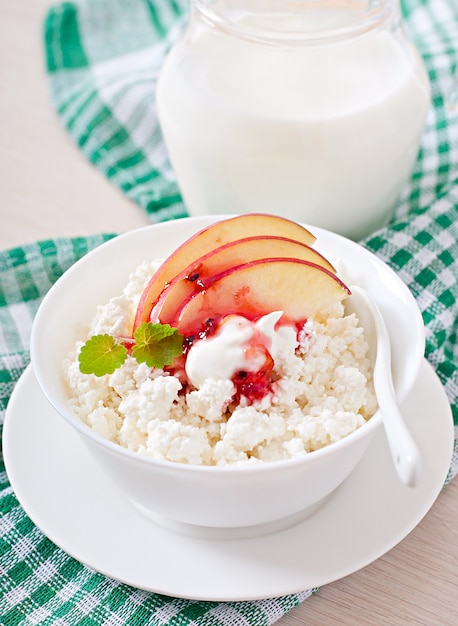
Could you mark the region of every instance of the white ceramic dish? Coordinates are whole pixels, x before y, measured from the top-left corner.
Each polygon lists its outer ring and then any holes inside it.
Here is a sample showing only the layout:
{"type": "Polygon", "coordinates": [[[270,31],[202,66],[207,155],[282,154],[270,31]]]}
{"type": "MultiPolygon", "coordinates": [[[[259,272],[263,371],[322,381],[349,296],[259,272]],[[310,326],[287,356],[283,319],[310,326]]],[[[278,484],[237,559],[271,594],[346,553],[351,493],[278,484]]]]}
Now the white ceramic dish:
{"type": "MultiPolygon", "coordinates": [[[[100,437],[71,412],[61,370],[64,358],[81,332],[80,327],[88,324],[98,305],[121,293],[130,273],[145,260],[167,256],[191,235],[215,221],[217,217],[199,217],[167,222],[127,233],[99,247],[70,268],[47,294],[35,318],[31,344],[32,363],[39,383],[56,410],[78,431],[91,451],[128,498],[149,514],[161,515],[178,522],[217,528],[246,529],[252,534],[253,527],[263,525],[264,531],[285,527],[308,514],[345,479],[359,461],[381,423],[380,414],[376,413],[366,424],[343,439],[311,454],[284,461],[246,466],[202,467],[157,460],[129,451],[100,437]]],[[[310,227],[317,238],[315,248],[331,259],[341,259],[351,276],[351,283],[365,287],[382,310],[392,340],[394,385],[399,402],[403,400],[414,384],[424,351],[424,332],[421,314],[411,293],[392,270],[371,253],[352,241],[326,231],[310,227]]]]}
{"type": "Polygon", "coordinates": [[[97,465],[74,430],[60,418],[43,395],[31,368],[27,370],[14,390],[5,419],[3,444],[6,467],[11,484],[22,506],[37,526],[58,546],[95,570],[132,586],[172,596],[206,600],[246,600],[280,596],[323,585],[348,575],[367,565],[391,549],[417,525],[433,504],[442,487],[450,465],[454,436],[452,415],[444,390],[431,367],[424,360],[418,379],[403,407],[404,415],[422,454],[424,471],[419,487],[411,490],[400,483],[393,467],[383,431],[379,430],[358,467],[313,516],[287,530],[251,539],[220,540],[191,537],[153,523],[130,506],[97,465]]]}

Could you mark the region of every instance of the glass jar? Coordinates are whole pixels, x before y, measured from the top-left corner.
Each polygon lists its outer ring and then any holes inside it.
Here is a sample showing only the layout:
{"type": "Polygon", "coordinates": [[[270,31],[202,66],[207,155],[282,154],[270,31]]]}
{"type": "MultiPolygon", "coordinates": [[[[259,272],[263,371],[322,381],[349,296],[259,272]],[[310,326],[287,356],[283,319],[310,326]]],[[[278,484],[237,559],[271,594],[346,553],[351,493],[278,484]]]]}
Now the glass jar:
{"type": "Polygon", "coordinates": [[[270,212],[359,239],[385,224],[391,216],[396,202],[412,170],[429,107],[430,89],[427,74],[417,51],[402,29],[398,0],[193,0],[187,30],[168,55],[158,81],[157,104],[159,119],[170,158],[185,203],[190,215],[253,212],[270,212]]]}

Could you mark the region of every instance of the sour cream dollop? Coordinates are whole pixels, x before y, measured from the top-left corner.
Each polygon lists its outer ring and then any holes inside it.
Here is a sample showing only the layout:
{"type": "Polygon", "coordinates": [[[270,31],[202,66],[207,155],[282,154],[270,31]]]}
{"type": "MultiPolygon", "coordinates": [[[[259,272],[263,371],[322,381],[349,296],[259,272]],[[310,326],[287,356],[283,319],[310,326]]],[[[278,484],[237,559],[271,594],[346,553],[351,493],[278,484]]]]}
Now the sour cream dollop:
{"type": "Polygon", "coordinates": [[[261,343],[269,353],[275,363],[285,351],[294,350],[298,344],[297,331],[295,327],[287,325],[276,325],[284,312],[276,311],[263,316],[254,323],[242,316],[234,315],[226,318],[212,336],[195,342],[188,351],[185,368],[188,379],[196,389],[200,389],[206,380],[230,380],[238,371],[256,372],[262,367],[265,361],[265,355],[253,348],[261,343]]]}

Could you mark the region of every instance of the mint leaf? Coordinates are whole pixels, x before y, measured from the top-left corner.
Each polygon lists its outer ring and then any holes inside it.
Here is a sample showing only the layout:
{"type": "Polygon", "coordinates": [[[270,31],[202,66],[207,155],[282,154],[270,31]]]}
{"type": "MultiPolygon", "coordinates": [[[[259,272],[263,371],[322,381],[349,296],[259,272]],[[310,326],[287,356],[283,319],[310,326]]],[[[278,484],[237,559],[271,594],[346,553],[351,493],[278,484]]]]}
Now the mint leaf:
{"type": "Polygon", "coordinates": [[[143,322],[136,330],[134,334],[135,344],[132,350],[132,355],[139,363],[144,362],[149,367],[162,368],[167,365],[171,365],[176,358],[182,354],[183,336],[179,334],[177,329],[167,324],[154,323],[143,322]]]}
{"type": "Polygon", "coordinates": [[[112,336],[107,333],[102,335],[96,335],[90,338],[82,347],[78,358],[80,365],[80,371],[85,374],[94,374],[99,377],[111,373],[123,364],[127,357],[127,350],[125,346],[121,344],[112,336]]]}

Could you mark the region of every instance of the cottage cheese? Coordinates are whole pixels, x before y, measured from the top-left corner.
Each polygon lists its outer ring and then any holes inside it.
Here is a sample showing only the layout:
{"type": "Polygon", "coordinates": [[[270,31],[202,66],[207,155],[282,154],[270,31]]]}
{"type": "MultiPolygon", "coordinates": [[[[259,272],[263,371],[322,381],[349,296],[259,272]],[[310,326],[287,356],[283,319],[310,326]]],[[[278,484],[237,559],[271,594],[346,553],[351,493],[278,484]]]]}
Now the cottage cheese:
{"type": "MultiPolygon", "coordinates": [[[[280,335],[273,331],[276,313],[259,321],[258,329],[270,335],[275,365],[274,369],[276,381],[270,394],[251,404],[242,401],[236,406],[231,403],[234,393],[234,385],[224,370],[209,378],[210,368],[202,370],[197,342],[190,378],[194,378],[194,389],[181,394],[182,386],[178,378],[156,369],[152,369],[130,357],[113,374],[100,377],[83,374],[79,370],[78,353],[86,338],[104,332],[126,337],[130,334],[138,301],[149,278],[160,264],[160,260],[152,263],[144,263],[131,276],[122,294],[99,306],[85,337],[78,341],[63,364],[63,374],[69,389],[69,402],[72,409],[87,425],[103,437],[128,449],[154,458],[192,464],[218,465],[281,460],[311,452],[347,436],[371,417],[377,408],[367,345],[355,314],[347,315],[341,303],[321,313],[319,319],[309,320],[299,334],[299,341],[284,326],[280,335]]],[[[242,334],[251,332],[239,319],[242,334]]],[[[205,341],[201,341],[199,350],[206,350],[205,341]]]]}

